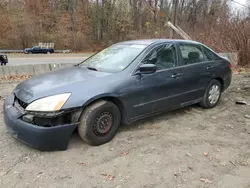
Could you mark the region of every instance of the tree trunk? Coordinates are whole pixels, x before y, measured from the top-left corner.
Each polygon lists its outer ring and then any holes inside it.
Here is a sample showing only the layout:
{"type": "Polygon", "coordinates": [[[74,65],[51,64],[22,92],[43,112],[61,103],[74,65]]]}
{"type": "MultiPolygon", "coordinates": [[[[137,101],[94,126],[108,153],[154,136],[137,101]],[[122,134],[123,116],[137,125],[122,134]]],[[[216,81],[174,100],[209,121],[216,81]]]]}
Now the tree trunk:
{"type": "Polygon", "coordinates": [[[76,47],[76,25],[75,21],[76,23],[75,18],[75,4],[74,0],[68,0],[69,7],[69,11],[70,15],[72,32],[73,46],[73,51],[76,47]]]}

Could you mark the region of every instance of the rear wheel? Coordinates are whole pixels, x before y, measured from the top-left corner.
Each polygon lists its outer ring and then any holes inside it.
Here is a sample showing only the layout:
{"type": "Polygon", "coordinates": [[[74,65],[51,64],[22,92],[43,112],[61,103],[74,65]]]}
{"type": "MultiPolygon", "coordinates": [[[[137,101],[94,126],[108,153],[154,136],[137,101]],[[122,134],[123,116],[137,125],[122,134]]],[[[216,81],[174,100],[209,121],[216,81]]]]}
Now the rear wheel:
{"type": "Polygon", "coordinates": [[[200,101],[200,105],[204,108],[211,108],[215,107],[218,103],[220,99],[221,96],[222,86],[220,82],[221,81],[216,80],[212,80],[207,87],[205,93],[201,102],[200,101]]]}
{"type": "Polygon", "coordinates": [[[121,119],[121,115],[119,110],[117,106],[113,103],[108,101],[101,100],[94,103],[87,107],[83,112],[81,116],[80,123],[78,127],[78,131],[80,136],[83,140],[89,144],[94,145],[100,145],[106,143],[111,140],[115,135],[119,127],[121,119]]]}

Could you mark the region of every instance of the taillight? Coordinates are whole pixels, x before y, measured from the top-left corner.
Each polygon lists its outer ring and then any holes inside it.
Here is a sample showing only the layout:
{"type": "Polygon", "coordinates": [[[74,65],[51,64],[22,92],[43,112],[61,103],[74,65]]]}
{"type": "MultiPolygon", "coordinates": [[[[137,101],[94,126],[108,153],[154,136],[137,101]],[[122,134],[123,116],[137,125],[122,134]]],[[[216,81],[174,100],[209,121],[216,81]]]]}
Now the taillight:
{"type": "Polygon", "coordinates": [[[229,63],[229,68],[232,69],[233,67],[231,63],[229,63]]]}

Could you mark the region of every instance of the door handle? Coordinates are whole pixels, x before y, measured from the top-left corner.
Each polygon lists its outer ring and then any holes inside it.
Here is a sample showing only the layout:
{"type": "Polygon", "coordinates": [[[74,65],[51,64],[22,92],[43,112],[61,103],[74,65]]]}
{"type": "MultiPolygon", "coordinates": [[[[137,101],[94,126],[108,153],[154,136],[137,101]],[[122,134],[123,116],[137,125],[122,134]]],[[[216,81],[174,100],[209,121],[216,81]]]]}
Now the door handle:
{"type": "Polygon", "coordinates": [[[210,65],[206,67],[206,70],[210,70],[210,69],[214,68],[214,65],[210,65]]]}
{"type": "Polygon", "coordinates": [[[175,73],[170,77],[174,78],[178,78],[183,74],[179,73],[175,73]]]}

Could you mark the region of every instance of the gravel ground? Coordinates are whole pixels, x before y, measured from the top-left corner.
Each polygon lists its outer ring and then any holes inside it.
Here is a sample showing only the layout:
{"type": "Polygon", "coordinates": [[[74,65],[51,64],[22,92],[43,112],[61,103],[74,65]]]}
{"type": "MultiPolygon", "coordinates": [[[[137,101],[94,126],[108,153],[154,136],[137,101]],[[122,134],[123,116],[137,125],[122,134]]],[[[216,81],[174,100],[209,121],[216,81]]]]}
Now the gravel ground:
{"type": "MultiPolygon", "coordinates": [[[[41,152],[31,148],[17,141],[8,134],[2,120],[0,126],[0,187],[18,187],[22,188],[29,187],[64,188],[112,187],[117,188],[128,187],[139,188],[143,187],[170,188],[182,187],[187,188],[212,188],[216,187],[223,188],[250,188],[250,119],[243,116],[250,113],[250,105],[235,105],[235,98],[242,97],[250,103],[250,76],[244,75],[235,75],[231,86],[223,95],[221,101],[217,107],[206,111],[198,106],[189,107],[144,120],[129,126],[122,126],[114,139],[107,144],[97,147],[90,146],[84,143],[75,132],[72,137],[67,151],[56,152],[41,152]]],[[[12,90],[17,83],[0,83],[0,94],[3,98],[12,90]]],[[[4,100],[0,100],[1,106],[4,100]]]]}

